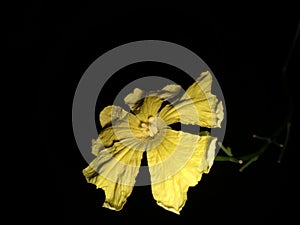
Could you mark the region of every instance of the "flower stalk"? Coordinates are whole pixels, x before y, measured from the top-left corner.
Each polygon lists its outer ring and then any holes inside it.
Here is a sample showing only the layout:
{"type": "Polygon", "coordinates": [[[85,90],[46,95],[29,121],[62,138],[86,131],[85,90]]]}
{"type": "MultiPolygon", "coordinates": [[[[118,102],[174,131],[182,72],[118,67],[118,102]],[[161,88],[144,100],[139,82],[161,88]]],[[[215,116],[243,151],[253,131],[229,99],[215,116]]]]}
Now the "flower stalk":
{"type": "Polygon", "coordinates": [[[242,164],[238,172],[242,172],[253,163],[258,160],[260,156],[264,154],[269,147],[273,144],[278,147],[281,148],[280,154],[277,161],[279,163],[281,163],[283,157],[290,138],[290,131],[291,125],[290,118],[288,118],[286,122],[275,132],[272,138],[268,137],[264,137],[256,135],[253,135],[253,138],[264,141],[265,142],[261,148],[257,151],[253,153],[240,156],[234,156],[232,152],[230,147],[225,147],[220,141],[218,144],[223,152],[227,155],[225,156],[220,155],[216,156],[215,161],[224,161],[242,164]],[[285,132],[285,137],[284,144],[279,144],[277,140],[281,135],[282,137],[284,130],[285,132]]]}

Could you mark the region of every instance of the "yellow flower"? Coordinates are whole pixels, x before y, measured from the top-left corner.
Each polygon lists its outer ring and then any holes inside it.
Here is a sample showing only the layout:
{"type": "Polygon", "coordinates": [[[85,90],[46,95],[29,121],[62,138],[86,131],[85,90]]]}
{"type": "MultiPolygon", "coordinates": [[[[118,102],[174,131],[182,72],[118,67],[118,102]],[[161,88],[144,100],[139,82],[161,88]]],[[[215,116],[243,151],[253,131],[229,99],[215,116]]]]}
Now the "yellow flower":
{"type": "Polygon", "coordinates": [[[103,206],[115,210],[121,210],[133,189],[140,166],[144,150],[146,152],[151,181],[152,194],[158,205],[168,210],[178,214],[185,204],[189,187],[194,186],[199,182],[203,173],[208,173],[214,161],[216,144],[216,137],[195,135],[187,132],[172,130],[170,125],[179,122],[183,124],[214,128],[220,127],[223,119],[223,109],[222,102],[218,100],[216,96],[211,93],[212,75],[207,71],[200,74],[197,80],[182,94],[180,85],[168,85],[159,91],[147,93],[137,88],[123,100],[130,106],[130,113],[120,107],[112,105],[104,108],[100,115],[100,121],[102,128],[98,138],[92,141],[92,153],[97,157],[82,171],[87,181],[104,190],[106,198],[103,206]]]}

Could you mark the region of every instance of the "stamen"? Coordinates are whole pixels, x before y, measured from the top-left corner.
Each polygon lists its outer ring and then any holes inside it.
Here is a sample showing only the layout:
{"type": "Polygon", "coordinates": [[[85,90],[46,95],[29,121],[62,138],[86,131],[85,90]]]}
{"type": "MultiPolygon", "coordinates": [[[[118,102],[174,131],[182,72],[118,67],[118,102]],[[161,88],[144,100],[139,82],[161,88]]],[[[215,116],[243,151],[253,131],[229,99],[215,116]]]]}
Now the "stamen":
{"type": "Polygon", "coordinates": [[[149,133],[150,137],[152,137],[156,134],[158,133],[157,124],[157,120],[153,117],[151,117],[148,119],[149,123],[149,133]]]}
{"type": "Polygon", "coordinates": [[[159,131],[157,127],[158,123],[157,125],[157,118],[151,116],[150,118],[149,116],[148,123],[147,122],[145,123],[146,122],[141,122],[141,130],[146,136],[150,136],[151,137],[155,136],[158,132],[159,131]]]}

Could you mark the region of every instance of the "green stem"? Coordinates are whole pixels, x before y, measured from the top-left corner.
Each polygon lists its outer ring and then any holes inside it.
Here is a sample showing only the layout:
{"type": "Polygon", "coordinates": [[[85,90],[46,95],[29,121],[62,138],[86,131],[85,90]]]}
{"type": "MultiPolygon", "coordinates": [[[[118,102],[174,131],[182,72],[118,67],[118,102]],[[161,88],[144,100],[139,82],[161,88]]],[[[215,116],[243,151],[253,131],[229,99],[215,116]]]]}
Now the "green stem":
{"type": "Polygon", "coordinates": [[[287,124],[287,130],[285,140],[283,147],[281,151],[277,162],[280,163],[281,163],[283,156],[286,150],[287,145],[289,140],[290,134],[290,130],[291,124],[289,121],[287,124]]]}
{"type": "Polygon", "coordinates": [[[260,155],[258,155],[252,158],[239,169],[240,172],[244,172],[242,171],[245,169],[250,165],[257,160],[258,160],[258,159],[260,155]]]}
{"type": "Polygon", "coordinates": [[[247,161],[252,159],[253,158],[258,157],[264,153],[267,149],[270,144],[271,143],[265,143],[259,150],[253,153],[247,155],[241,156],[239,158],[244,161],[247,161]]]}
{"type": "Polygon", "coordinates": [[[254,133],[253,138],[266,141],[268,142],[272,142],[271,138],[270,138],[259,136],[255,134],[254,133]]]}
{"type": "Polygon", "coordinates": [[[228,161],[242,164],[244,160],[246,163],[241,167],[239,171],[241,172],[250,165],[254,162],[259,159],[259,158],[268,148],[270,144],[274,144],[277,146],[282,148],[278,159],[278,163],[280,163],[286,150],[287,145],[290,137],[290,131],[292,114],[293,112],[292,95],[288,87],[287,76],[287,70],[296,45],[296,43],[300,33],[300,20],[292,43],[285,62],[283,66],[282,71],[283,87],[289,99],[289,113],[286,118],[282,126],[275,132],[271,138],[264,137],[253,135],[253,137],[267,142],[257,151],[253,153],[239,157],[238,158],[234,157],[229,147],[225,148],[220,142],[218,143],[220,147],[225,153],[228,156],[216,156],[215,161],[228,161]],[[282,133],[285,128],[286,132],[285,140],[283,145],[278,143],[276,139],[282,133]]]}
{"type": "Polygon", "coordinates": [[[216,156],[215,159],[215,161],[227,161],[236,163],[241,164],[244,162],[240,159],[234,157],[222,156],[216,156]]]}
{"type": "Polygon", "coordinates": [[[266,140],[265,144],[257,151],[256,152],[238,157],[233,157],[233,155],[230,148],[228,147],[223,146],[221,142],[217,143],[224,152],[225,152],[227,156],[216,156],[215,161],[225,161],[237,163],[242,164],[243,162],[247,162],[238,170],[241,172],[249,166],[254,162],[258,160],[261,155],[265,152],[272,143],[277,143],[276,138],[281,134],[285,127],[286,127],[287,131],[283,149],[282,150],[278,160],[278,162],[280,162],[283,156],[289,139],[290,133],[290,128],[291,124],[289,120],[291,119],[288,117],[282,126],[273,134],[272,138],[268,138],[260,137],[258,139],[266,140]]]}
{"type": "Polygon", "coordinates": [[[232,157],[233,155],[231,151],[231,148],[229,147],[225,148],[227,147],[223,146],[221,142],[218,142],[218,144],[222,150],[226,153],[227,156],[232,157]]]}

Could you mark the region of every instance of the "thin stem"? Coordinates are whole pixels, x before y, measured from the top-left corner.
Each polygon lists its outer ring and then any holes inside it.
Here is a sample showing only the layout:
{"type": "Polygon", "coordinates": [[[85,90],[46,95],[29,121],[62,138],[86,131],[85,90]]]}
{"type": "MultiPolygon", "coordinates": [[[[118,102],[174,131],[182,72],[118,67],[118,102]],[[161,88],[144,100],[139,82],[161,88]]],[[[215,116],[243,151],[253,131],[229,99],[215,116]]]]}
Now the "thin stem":
{"type": "Polygon", "coordinates": [[[254,162],[259,159],[259,158],[268,148],[270,144],[274,144],[277,146],[282,148],[278,159],[278,163],[280,163],[286,150],[287,145],[290,137],[290,133],[291,121],[293,110],[292,97],[289,87],[288,89],[287,74],[287,70],[296,45],[297,40],[299,36],[300,30],[300,22],[299,20],[297,29],[286,59],[282,69],[283,88],[284,88],[287,95],[289,99],[289,113],[285,119],[283,125],[279,127],[279,129],[275,132],[271,138],[259,136],[254,134],[253,137],[254,138],[266,141],[266,143],[257,151],[253,153],[239,157],[238,158],[234,157],[229,147],[225,148],[221,142],[218,143],[221,149],[225,152],[227,156],[218,156],[214,159],[217,161],[228,161],[242,164],[243,162],[247,162],[238,170],[241,172],[250,165],[254,162]],[[283,145],[278,143],[276,139],[282,133],[285,128],[286,132],[285,140],[283,145]]]}
{"type": "Polygon", "coordinates": [[[285,75],[287,71],[288,66],[294,50],[296,45],[297,40],[299,36],[300,30],[300,20],[298,23],[298,26],[294,36],[293,41],[290,47],[286,60],[282,69],[282,73],[285,75]]]}
{"type": "Polygon", "coordinates": [[[220,156],[216,156],[215,159],[215,161],[227,161],[236,163],[241,164],[244,162],[240,159],[234,157],[220,156]]]}
{"type": "Polygon", "coordinates": [[[289,121],[287,124],[287,130],[285,139],[283,147],[281,151],[277,162],[280,163],[281,163],[283,156],[286,150],[287,145],[289,140],[290,134],[290,130],[291,124],[289,121]]]}
{"type": "MultiPolygon", "coordinates": [[[[227,161],[242,164],[246,162],[239,170],[241,172],[249,166],[254,162],[259,159],[260,156],[267,150],[271,143],[272,144],[277,143],[275,140],[282,132],[287,125],[287,132],[285,141],[284,146],[286,146],[288,142],[290,133],[290,124],[289,120],[290,118],[288,117],[282,126],[273,134],[272,138],[261,137],[256,135],[253,137],[266,141],[264,145],[257,151],[256,152],[238,157],[233,157],[233,155],[230,148],[228,147],[223,146],[221,142],[218,142],[218,144],[222,150],[226,153],[227,156],[218,156],[214,159],[217,161],[227,161]]],[[[279,160],[280,161],[284,153],[285,147],[284,147],[281,153],[279,160]]]]}
{"type": "Polygon", "coordinates": [[[266,151],[270,143],[265,143],[259,150],[253,153],[239,157],[240,159],[244,161],[248,161],[251,160],[251,159],[261,155],[266,151]]]}
{"type": "Polygon", "coordinates": [[[270,138],[259,136],[255,134],[253,134],[253,138],[266,141],[268,142],[272,142],[271,138],[270,138]]]}
{"type": "Polygon", "coordinates": [[[260,155],[256,155],[258,156],[252,158],[239,169],[240,172],[243,172],[244,168],[245,169],[259,158],[260,155]]]}
{"type": "Polygon", "coordinates": [[[218,144],[222,150],[226,153],[227,156],[232,157],[233,155],[231,151],[231,149],[232,148],[228,147],[227,148],[223,146],[221,142],[218,142],[218,144]]]}
{"type": "Polygon", "coordinates": [[[271,138],[259,136],[255,134],[253,134],[253,138],[260,140],[267,141],[269,143],[271,143],[277,146],[277,147],[281,147],[281,149],[284,145],[283,144],[279,144],[276,140],[272,140],[271,138]]]}
{"type": "Polygon", "coordinates": [[[300,30],[300,20],[299,20],[297,29],[296,30],[296,31],[287,56],[284,64],[282,68],[282,79],[284,92],[285,92],[288,98],[289,104],[289,114],[292,114],[293,110],[293,97],[290,89],[288,84],[287,75],[288,66],[289,66],[293,53],[296,46],[297,41],[299,36],[300,30]]]}

